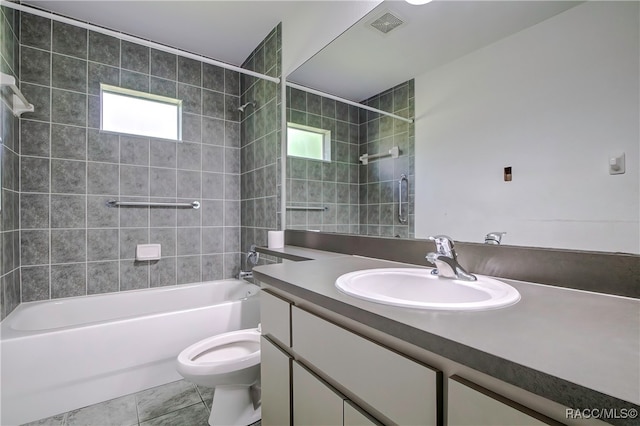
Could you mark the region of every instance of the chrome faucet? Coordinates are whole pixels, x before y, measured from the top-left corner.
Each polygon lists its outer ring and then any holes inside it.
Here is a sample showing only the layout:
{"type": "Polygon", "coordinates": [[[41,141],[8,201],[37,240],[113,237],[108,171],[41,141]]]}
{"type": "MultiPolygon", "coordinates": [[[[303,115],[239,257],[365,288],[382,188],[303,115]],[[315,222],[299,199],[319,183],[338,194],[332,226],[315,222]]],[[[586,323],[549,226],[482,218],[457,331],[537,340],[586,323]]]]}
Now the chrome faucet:
{"type": "Polygon", "coordinates": [[[238,275],[238,279],[243,280],[241,279],[249,278],[253,278],[253,272],[251,271],[243,271],[241,270],[238,275]]]}
{"type": "Polygon", "coordinates": [[[484,243],[486,244],[497,245],[501,245],[501,241],[502,237],[508,232],[490,232],[485,236],[485,240],[484,243]]]}
{"type": "Polygon", "coordinates": [[[257,245],[253,244],[250,246],[250,250],[246,253],[247,263],[252,265],[256,265],[258,262],[260,257],[260,253],[256,250],[256,246],[257,245]]]}
{"type": "Polygon", "coordinates": [[[256,244],[251,245],[250,250],[246,253],[247,265],[251,269],[247,271],[240,270],[238,275],[238,279],[253,278],[252,268],[257,264],[259,260],[260,254],[256,249],[256,244]]]}
{"type": "Polygon", "coordinates": [[[437,267],[431,273],[440,277],[456,279],[468,281],[474,281],[478,280],[475,276],[469,273],[458,263],[453,241],[450,237],[444,235],[430,236],[429,240],[434,241],[436,248],[436,252],[428,253],[425,258],[437,267]]]}

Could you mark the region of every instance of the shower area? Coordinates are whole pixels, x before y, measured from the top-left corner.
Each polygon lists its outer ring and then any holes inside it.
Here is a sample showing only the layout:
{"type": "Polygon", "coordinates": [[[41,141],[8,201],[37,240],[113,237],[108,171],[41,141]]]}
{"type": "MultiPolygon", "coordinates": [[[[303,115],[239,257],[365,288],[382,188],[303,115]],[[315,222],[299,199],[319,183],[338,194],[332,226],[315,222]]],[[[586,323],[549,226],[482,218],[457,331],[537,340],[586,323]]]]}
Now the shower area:
{"type": "Polygon", "coordinates": [[[295,87],[287,87],[287,123],[331,131],[331,160],[327,161],[288,156],[286,173],[287,203],[286,228],[375,236],[407,238],[414,238],[414,157],[415,135],[414,124],[405,119],[414,118],[414,80],[409,80],[361,102],[366,106],[390,113],[388,115],[358,107],[295,87]]]}
{"type": "MultiPolygon", "coordinates": [[[[147,44],[124,40],[105,32],[3,6],[0,13],[2,35],[0,62],[2,77],[0,119],[2,143],[1,198],[1,319],[7,317],[21,302],[26,302],[225,279],[238,276],[246,249],[252,244],[266,244],[267,231],[279,228],[280,185],[279,176],[281,94],[278,83],[170,52],[147,44]],[[182,141],[113,134],[100,131],[100,83],[182,100],[182,141]],[[161,243],[162,257],[158,260],[136,260],[136,245],[161,243]],[[33,107],[33,111],[14,115],[13,91],[8,78],[33,107]],[[107,206],[114,200],[120,203],[156,204],[160,206],[107,206]],[[199,208],[165,207],[165,203],[189,205],[195,201],[199,208]]],[[[281,31],[277,25],[247,58],[242,68],[272,77],[280,77],[281,31]]]]}
{"type": "MultiPolygon", "coordinates": [[[[250,268],[244,256],[252,245],[267,245],[267,231],[282,229],[282,197],[286,195],[285,228],[407,238],[414,235],[413,196],[414,131],[411,123],[291,87],[283,91],[281,79],[282,25],[275,26],[240,67],[253,75],[163,49],[158,45],[120,39],[117,34],[3,6],[0,62],[3,79],[0,107],[2,144],[1,197],[1,319],[10,314],[19,303],[226,279],[250,268]],[[180,141],[111,133],[100,130],[100,84],[182,100],[182,133],[180,141]],[[331,130],[331,156],[328,162],[286,157],[286,180],[282,176],[282,120],[331,130]],[[136,260],[136,246],[143,244],[161,244],[162,256],[157,260],[136,260]],[[35,109],[14,115],[13,93],[8,77],[35,109]],[[373,157],[397,147],[398,156],[372,158],[365,164],[359,158],[365,154],[373,157]],[[196,201],[199,208],[165,207],[164,203],[178,203],[188,207],[196,201]],[[132,204],[151,203],[161,206],[113,206],[113,202],[132,204]],[[286,117],[282,117],[283,92],[287,99],[286,117]]],[[[414,116],[414,81],[408,81],[366,100],[363,104],[407,118],[414,116]]],[[[263,255],[261,263],[277,261],[263,255]]]]}

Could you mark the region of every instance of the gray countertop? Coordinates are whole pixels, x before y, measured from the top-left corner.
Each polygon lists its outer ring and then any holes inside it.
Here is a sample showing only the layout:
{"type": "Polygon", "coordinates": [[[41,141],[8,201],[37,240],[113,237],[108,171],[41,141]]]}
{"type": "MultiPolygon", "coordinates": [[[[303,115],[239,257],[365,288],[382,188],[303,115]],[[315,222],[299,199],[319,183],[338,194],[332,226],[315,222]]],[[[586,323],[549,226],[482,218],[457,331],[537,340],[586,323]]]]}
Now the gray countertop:
{"type": "Polygon", "coordinates": [[[343,254],[295,246],[286,245],[282,248],[257,247],[256,250],[264,254],[273,256],[289,260],[296,261],[317,260],[342,256],[348,256],[343,254]]]}
{"type": "Polygon", "coordinates": [[[268,265],[254,268],[255,277],[265,283],[450,359],[572,408],[637,408],[640,403],[640,300],[503,279],[519,291],[522,298],[517,304],[501,309],[471,312],[423,310],[389,306],[353,298],[338,291],[334,284],[339,275],[354,271],[374,268],[418,266],[354,256],[339,256],[304,262],[268,265]]]}

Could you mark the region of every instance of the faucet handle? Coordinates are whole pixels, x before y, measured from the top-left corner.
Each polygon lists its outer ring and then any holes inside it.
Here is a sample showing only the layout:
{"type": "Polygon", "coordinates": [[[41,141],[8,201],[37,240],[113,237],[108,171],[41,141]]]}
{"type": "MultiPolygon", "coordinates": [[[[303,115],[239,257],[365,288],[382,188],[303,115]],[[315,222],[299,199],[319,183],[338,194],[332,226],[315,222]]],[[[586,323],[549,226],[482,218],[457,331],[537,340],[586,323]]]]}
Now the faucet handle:
{"type": "Polygon", "coordinates": [[[453,247],[454,249],[454,243],[452,238],[445,235],[438,235],[434,236],[430,236],[428,239],[435,242],[436,247],[438,255],[439,254],[445,255],[451,257],[452,257],[454,252],[453,247]]]}
{"type": "Polygon", "coordinates": [[[248,264],[255,265],[257,264],[259,260],[260,254],[256,249],[256,245],[252,244],[249,251],[246,253],[247,263],[248,264]]]}
{"type": "Polygon", "coordinates": [[[429,252],[425,257],[425,259],[429,262],[433,264],[435,264],[436,261],[438,257],[438,255],[437,253],[429,252]]]}
{"type": "Polygon", "coordinates": [[[489,232],[485,237],[485,244],[499,245],[501,242],[502,237],[508,232],[489,232]]]}

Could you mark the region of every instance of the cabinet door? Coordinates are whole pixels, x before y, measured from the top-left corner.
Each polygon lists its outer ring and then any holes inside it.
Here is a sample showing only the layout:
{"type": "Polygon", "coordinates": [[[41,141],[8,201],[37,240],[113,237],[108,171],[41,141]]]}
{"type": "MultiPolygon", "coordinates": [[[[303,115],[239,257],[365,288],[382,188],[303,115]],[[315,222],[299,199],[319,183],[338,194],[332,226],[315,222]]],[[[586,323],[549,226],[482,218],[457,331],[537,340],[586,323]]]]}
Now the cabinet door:
{"type": "Polygon", "coordinates": [[[394,423],[404,425],[421,425],[426,426],[438,424],[438,396],[441,379],[440,373],[323,319],[293,306],[292,311],[293,350],[313,367],[341,385],[351,393],[394,423]]]}
{"type": "Polygon", "coordinates": [[[561,424],[545,416],[508,399],[457,376],[453,376],[448,379],[448,425],[490,426],[561,425],[561,424]]]}
{"type": "Polygon", "coordinates": [[[356,406],[350,401],[344,401],[344,426],[381,426],[381,423],[378,422],[369,415],[356,406]]]}
{"type": "Polygon", "coordinates": [[[344,398],[329,387],[313,374],[296,362],[293,362],[293,426],[335,426],[343,424],[343,410],[344,398]]]}
{"type": "Polygon", "coordinates": [[[282,344],[287,347],[291,347],[291,328],[290,324],[291,318],[290,314],[291,306],[289,302],[263,290],[260,293],[260,299],[261,321],[262,334],[282,344]]]}
{"type": "Polygon", "coordinates": [[[291,398],[290,394],[291,384],[290,376],[291,372],[291,360],[288,355],[263,336],[261,339],[261,387],[262,425],[267,426],[285,426],[291,424],[290,408],[291,398]]]}

